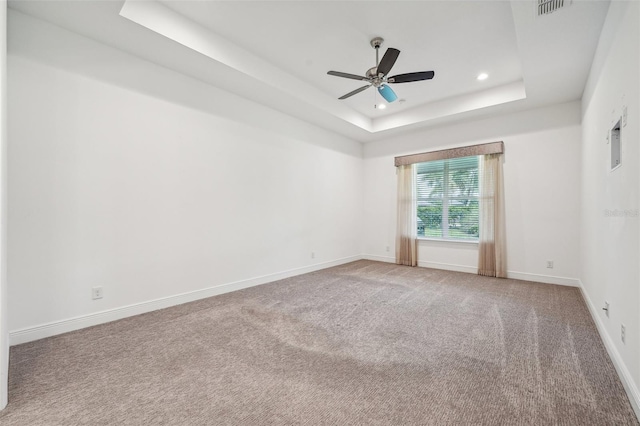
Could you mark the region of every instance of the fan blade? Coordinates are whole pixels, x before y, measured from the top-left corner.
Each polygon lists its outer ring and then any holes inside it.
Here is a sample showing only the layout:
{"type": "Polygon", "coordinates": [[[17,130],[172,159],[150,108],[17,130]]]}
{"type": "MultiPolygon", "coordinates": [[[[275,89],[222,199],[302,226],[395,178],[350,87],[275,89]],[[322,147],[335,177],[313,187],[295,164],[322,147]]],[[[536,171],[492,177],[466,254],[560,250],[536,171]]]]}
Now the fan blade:
{"type": "Polygon", "coordinates": [[[395,75],[397,76],[389,77],[387,80],[388,83],[402,83],[418,81],[427,80],[434,78],[434,71],[429,71],[425,72],[417,72],[395,75]]]}
{"type": "Polygon", "coordinates": [[[377,73],[380,74],[387,75],[395,63],[400,53],[399,49],[392,48],[388,48],[385,53],[377,68],[377,73]]]}
{"type": "Polygon", "coordinates": [[[395,93],[389,86],[385,85],[381,85],[381,86],[377,88],[380,94],[386,101],[390,103],[395,101],[396,99],[397,101],[397,96],[395,93]]]}
{"type": "Polygon", "coordinates": [[[372,86],[370,85],[366,85],[346,94],[339,98],[341,100],[348,98],[356,94],[361,92],[370,87],[372,86]]]}
{"type": "Polygon", "coordinates": [[[367,77],[346,73],[334,71],[328,71],[327,75],[330,75],[340,77],[357,80],[366,81],[370,81],[367,77]]]}

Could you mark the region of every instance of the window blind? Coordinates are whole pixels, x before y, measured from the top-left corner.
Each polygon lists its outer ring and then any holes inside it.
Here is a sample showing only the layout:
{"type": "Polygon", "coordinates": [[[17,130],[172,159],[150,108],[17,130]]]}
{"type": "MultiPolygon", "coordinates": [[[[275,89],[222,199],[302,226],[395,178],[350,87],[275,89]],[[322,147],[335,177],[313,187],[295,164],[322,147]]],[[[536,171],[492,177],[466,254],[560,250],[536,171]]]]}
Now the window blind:
{"type": "Polygon", "coordinates": [[[418,236],[457,240],[477,240],[479,235],[479,202],[478,169],[479,159],[476,155],[467,157],[455,158],[419,163],[416,166],[416,188],[418,236]]]}

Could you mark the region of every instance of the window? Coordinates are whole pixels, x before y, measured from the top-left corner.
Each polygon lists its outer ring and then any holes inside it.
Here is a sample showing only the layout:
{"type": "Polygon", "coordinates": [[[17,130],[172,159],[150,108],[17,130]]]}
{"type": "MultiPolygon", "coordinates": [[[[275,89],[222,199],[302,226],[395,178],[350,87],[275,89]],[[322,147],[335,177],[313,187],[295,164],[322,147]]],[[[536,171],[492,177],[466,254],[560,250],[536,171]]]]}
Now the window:
{"type": "Polygon", "coordinates": [[[479,202],[478,169],[479,161],[478,156],[473,156],[425,162],[416,164],[416,182],[417,218],[418,236],[429,238],[434,238],[452,240],[478,240],[479,232],[479,202]]]}

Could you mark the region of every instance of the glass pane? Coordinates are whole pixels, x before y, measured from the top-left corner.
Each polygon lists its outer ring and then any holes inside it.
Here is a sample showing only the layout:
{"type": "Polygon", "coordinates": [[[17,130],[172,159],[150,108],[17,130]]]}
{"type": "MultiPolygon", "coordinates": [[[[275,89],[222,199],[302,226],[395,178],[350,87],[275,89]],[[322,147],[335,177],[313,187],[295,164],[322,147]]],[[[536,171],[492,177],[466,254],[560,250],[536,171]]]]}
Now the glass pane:
{"type": "Polygon", "coordinates": [[[449,237],[453,239],[477,239],[479,235],[479,205],[477,200],[450,200],[449,207],[449,221],[448,225],[449,231],[449,237]]]}
{"type": "Polygon", "coordinates": [[[415,166],[418,174],[431,173],[438,172],[442,173],[444,168],[444,164],[446,160],[440,160],[434,161],[429,162],[419,163],[415,166]]]}
{"type": "Polygon", "coordinates": [[[442,238],[442,200],[427,200],[418,204],[418,219],[417,217],[418,236],[442,238]]]}
{"type": "Polygon", "coordinates": [[[450,164],[448,178],[449,197],[461,197],[465,198],[478,196],[478,162],[477,157],[466,157],[466,158],[450,160],[450,164]]]}
{"type": "Polygon", "coordinates": [[[442,170],[431,173],[419,173],[417,176],[417,193],[418,199],[435,198],[442,198],[444,191],[444,176],[442,170]]]}
{"type": "Polygon", "coordinates": [[[469,157],[454,158],[446,160],[444,160],[448,162],[450,170],[460,169],[473,168],[478,168],[478,156],[471,156],[469,157]]]}

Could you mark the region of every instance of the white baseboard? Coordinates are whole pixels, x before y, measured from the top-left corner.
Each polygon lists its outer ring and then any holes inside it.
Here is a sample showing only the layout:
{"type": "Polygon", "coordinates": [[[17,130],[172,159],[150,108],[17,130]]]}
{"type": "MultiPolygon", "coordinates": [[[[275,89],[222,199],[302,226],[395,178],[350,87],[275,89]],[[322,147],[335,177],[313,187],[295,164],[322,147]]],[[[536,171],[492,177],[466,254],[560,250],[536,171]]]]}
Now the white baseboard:
{"type": "Polygon", "coordinates": [[[377,261],[389,263],[395,263],[395,257],[387,256],[381,256],[375,255],[365,254],[360,258],[367,260],[377,261]]]}
{"type": "Polygon", "coordinates": [[[596,307],[585,290],[582,281],[578,280],[581,293],[589,310],[606,349],[619,376],[636,416],[640,421],[640,392],[616,347],[611,337],[607,331],[600,315],[601,310],[596,307]]]}
{"type": "MultiPolygon", "coordinates": [[[[507,271],[508,278],[521,280],[541,283],[562,285],[566,286],[579,287],[579,279],[562,277],[512,271],[507,271]]],[[[454,264],[425,261],[419,261],[417,266],[422,267],[444,270],[467,273],[477,274],[477,266],[473,266],[454,264]]],[[[382,256],[376,255],[366,254],[362,256],[363,259],[391,263],[395,263],[395,257],[382,256]]]]}
{"type": "Polygon", "coordinates": [[[215,286],[203,289],[152,300],[112,309],[35,326],[9,332],[9,339],[10,345],[16,345],[77,330],[84,328],[101,324],[144,313],[206,298],[303,274],[343,264],[362,259],[362,256],[352,256],[345,258],[324,262],[267,275],[215,286]]]}
{"type": "Polygon", "coordinates": [[[418,261],[418,266],[423,267],[436,269],[466,273],[477,274],[477,267],[473,267],[465,265],[452,264],[435,262],[423,261],[418,261]]]}
{"type": "MultiPolygon", "coordinates": [[[[469,273],[477,273],[477,268],[474,268],[462,265],[451,264],[432,262],[428,262],[418,261],[418,266],[421,267],[437,269],[453,271],[469,273]]],[[[395,263],[395,257],[365,254],[361,258],[368,260],[384,262],[391,263],[395,263]]]]}
{"type": "MultiPolygon", "coordinates": [[[[451,264],[432,262],[428,262],[418,261],[418,266],[428,268],[453,271],[469,273],[477,273],[477,268],[474,268],[462,265],[451,264]]],[[[384,262],[389,263],[395,263],[395,257],[365,254],[361,258],[368,260],[384,262]]]]}
{"type": "Polygon", "coordinates": [[[543,283],[561,285],[575,287],[580,287],[579,279],[573,278],[562,277],[520,272],[511,271],[507,271],[507,277],[513,279],[543,283]]]}

